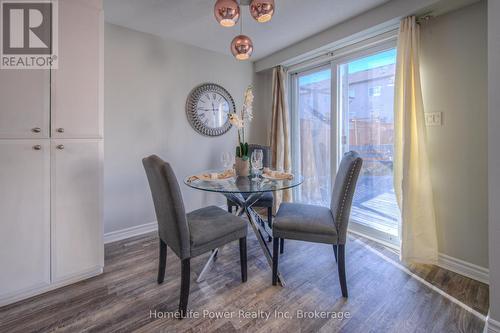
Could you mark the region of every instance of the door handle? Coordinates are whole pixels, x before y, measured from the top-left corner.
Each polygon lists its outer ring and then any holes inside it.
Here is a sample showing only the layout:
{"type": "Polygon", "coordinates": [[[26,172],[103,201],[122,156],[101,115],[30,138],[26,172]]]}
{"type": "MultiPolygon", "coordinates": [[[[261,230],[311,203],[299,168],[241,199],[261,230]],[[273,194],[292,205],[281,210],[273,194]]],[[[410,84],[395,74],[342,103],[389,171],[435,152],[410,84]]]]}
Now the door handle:
{"type": "Polygon", "coordinates": [[[40,145],[35,145],[34,144],[33,149],[38,151],[42,149],[42,146],[40,145]]]}
{"type": "Polygon", "coordinates": [[[64,133],[64,128],[58,128],[57,131],[59,133],[64,133]]]}
{"type": "Polygon", "coordinates": [[[40,133],[41,132],[41,128],[39,127],[34,127],[36,128],[32,128],[32,132],[35,133],[40,133]]]}
{"type": "Polygon", "coordinates": [[[60,144],[61,145],[57,145],[56,148],[60,150],[63,150],[64,149],[64,145],[60,144]]]}

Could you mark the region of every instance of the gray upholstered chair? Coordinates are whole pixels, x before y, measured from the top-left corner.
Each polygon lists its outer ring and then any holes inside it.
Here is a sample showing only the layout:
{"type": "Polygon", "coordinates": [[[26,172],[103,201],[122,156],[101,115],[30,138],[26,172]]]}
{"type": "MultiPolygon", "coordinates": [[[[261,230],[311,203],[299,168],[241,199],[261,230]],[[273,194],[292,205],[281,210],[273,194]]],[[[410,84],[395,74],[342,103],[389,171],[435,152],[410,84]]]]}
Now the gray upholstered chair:
{"type": "Polygon", "coordinates": [[[179,312],[182,318],[186,313],[188,301],[190,284],[190,259],[233,241],[239,240],[240,249],[241,275],[242,282],[247,281],[247,252],[246,247],[247,225],[246,221],[216,206],[212,206],[196,210],[186,215],[181,192],[175,175],[169,163],[165,162],[156,155],[152,155],[142,160],[146,172],[153,198],[158,224],[158,229],[160,241],[159,266],[157,282],[162,283],[164,279],[166,266],[167,246],[181,259],[181,287],[179,307],[179,312]]]}
{"type": "MultiPolygon", "coordinates": [[[[269,228],[272,228],[272,211],[274,199],[272,192],[267,192],[252,206],[257,207],[267,208],[268,224],[269,228]]],[[[249,154],[251,155],[254,150],[259,149],[263,150],[263,168],[271,168],[271,150],[269,146],[260,145],[254,144],[249,144],[249,154]]],[[[238,207],[235,203],[228,199],[227,202],[228,212],[232,212],[233,207],[238,207]]]]}
{"type": "Polygon", "coordinates": [[[348,297],[345,269],[345,246],[351,207],[357,181],[363,162],[358,153],[352,151],[345,154],[339,167],[334,183],[330,208],[297,203],[282,203],[273,223],[273,271],[272,284],[276,285],[277,279],[279,239],[289,239],[320,243],[333,244],[334,252],[338,265],[339,278],[343,297],[348,297]]]}

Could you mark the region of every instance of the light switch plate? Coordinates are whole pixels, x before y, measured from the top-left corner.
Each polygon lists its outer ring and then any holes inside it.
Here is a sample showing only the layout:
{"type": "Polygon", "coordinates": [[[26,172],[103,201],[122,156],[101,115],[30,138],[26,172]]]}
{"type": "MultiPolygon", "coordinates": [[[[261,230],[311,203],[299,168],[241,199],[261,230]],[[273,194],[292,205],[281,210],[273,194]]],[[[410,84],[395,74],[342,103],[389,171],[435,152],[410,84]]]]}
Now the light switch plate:
{"type": "Polygon", "coordinates": [[[425,120],[426,126],[432,127],[441,126],[442,126],[442,112],[427,112],[429,113],[425,113],[425,120]]]}

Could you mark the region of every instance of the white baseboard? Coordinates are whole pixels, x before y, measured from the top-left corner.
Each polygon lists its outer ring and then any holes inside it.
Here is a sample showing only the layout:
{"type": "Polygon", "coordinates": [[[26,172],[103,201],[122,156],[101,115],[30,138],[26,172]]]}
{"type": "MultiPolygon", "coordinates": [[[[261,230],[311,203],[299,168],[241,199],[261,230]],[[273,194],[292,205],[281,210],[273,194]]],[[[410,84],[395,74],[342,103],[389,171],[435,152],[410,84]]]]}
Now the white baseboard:
{"type": "Polygon", "coordinates": [[[106,244],[117,241],[141,235],[147,233],[152,232],[157,230],[158,226],[156,221],[144,224],[123,229],[111,232],[104,234],[104,244],[106,244]]]}
{"type": "Polygon", "coordinates": [[[10,294],[4,297],[0,298],[0,307],[20,301],[34,296],[42,294],[46,292],[60,288],[64,286],[78,282],[101,274],[103,273],[103,267],[98,266],[88,270],[60,281],[49,284],[42,284],[29,289],[10,294]]]}
{"type": "MultiPolygon", "coordinates": [[[[442,253],[438,253],[438,261],[437,265],[442,268],[446,269],[486,284],[489,284],[489,269],[458,259],[442,253]]],[[[393,244],[378,239],[365,234],[365,233],[355,230],[349,229],[348,231],[379,243],[394,250],[399,253],[399,248],[393,244]]]]}
{"type": "Polygon", "coordinates": [[[486,322],[484,333],[500,333],[500,322],[493,319],[488,316],[486,322]]]}
{"type": "Polygon", "coordinates": [[[444,254],[440,252],[438,259],[438,266],[481,282],[489,285],[489,269],[458,259],[444,254]]]}
{"type": "MultiPolygon", "coordinates": [[[[104,234],[104,244],[106,244],[117,241],[122,240],[155,231],[158,229],[158,224],[156,220],[152,222],[148,223],[123,229],[110,232],[104,234]]],[[[226,210],[227,208],[226,204],[218,206],[222,209],[226,210]]]]}

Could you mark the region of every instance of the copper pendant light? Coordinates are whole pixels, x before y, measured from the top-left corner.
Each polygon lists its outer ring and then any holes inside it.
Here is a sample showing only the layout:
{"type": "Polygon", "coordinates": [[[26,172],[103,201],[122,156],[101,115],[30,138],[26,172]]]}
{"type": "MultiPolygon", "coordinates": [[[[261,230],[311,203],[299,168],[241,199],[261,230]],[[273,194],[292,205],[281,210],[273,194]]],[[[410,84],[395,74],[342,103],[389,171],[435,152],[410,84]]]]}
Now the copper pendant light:
{"type": "Polygon", "coordinates": [[[230,27],[234,26],[237,22],[240,16],[240,9],[239,5],[236,0],[217,0],[214,7],[214,13],[215,17],[219,24],[225,27],[230,27]]]}
{"type": "Polygon", "coordinates": [[[253,18],[260,23],[262,23],[270,21],[274,13],[275,4],[273,0],[252,0],[250,4],[250,12],[253,18]]]}
{"type": "Polygon", "coordinates": [[[234,57],[239,60],[245,60],[249,59],[253,51],[253,44],[251,40],[248,36],[242,35],[238,35],[232,40],[231,45],[231,51],[234,57]]]}

